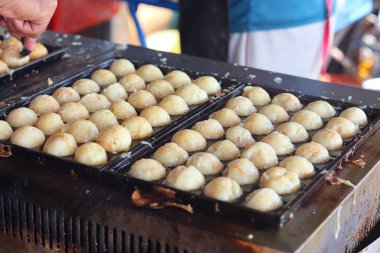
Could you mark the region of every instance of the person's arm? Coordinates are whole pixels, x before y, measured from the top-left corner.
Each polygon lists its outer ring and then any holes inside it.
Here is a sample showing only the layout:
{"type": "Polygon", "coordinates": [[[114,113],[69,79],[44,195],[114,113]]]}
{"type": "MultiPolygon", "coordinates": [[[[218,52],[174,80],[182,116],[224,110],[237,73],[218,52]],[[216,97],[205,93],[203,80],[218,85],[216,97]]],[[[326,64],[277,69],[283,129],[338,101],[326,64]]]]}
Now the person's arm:
{"type": "Polygon", "coordinates": [[[32,50],[34,47],[37,39],[46,29],[52,17],[57,6],[57,0],[0,0],[0,25],[10,32],[15,37],[25,37],[25,45],[27,49],[32,50]]]}

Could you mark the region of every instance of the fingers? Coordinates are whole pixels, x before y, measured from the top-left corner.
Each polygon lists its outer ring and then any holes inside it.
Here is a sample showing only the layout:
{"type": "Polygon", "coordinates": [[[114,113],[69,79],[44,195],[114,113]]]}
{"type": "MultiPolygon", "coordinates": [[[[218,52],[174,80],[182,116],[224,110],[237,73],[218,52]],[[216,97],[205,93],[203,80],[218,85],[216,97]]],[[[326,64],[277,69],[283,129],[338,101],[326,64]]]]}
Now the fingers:
{"type": "Polygon", "coordinates": [[[32,51],[34,48],[36,44],[37,39],[35,38],[26,37],[24,41],[25,45],[26,48],[30,51],[32,51]]]}

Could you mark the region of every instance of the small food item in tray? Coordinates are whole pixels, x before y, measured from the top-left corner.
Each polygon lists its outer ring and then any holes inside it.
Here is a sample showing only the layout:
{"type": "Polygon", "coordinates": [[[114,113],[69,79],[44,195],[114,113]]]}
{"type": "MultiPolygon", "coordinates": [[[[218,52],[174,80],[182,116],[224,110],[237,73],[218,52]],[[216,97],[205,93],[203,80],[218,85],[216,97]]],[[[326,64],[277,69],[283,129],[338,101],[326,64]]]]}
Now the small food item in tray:
{"type": "Polygon", "coordinates": [[[48,51],[46,47],[42,44],[37,42],[34,48],[30,53],[30,61],[33,61],[44,57],[48,55],[48,51]]]}
{"type": "Polygon", "coordinates": [[[289,171],[292,171],[296,173],[300,179],[304,179],[312,176],[315,174],[315,170],[313,164],[308,160],[300,156],[291,156],[286,158],[280,162],[279,166],[285,168],[289,171]]]}
{"type": "Polygon", "coordinates": [[[20,57],[20,53],[22,50],[22,42],[13,37],[9,39],[4,41],[3,40],[0,46],[1,50],[0,59],[5,62],[8,66],[10,68],[17,68],[29,63],[30,59],[30,55],[28,55],[24,57],[20,57]]]}
{"type": "Polygon", "coordinates": [[[308,134],[305,128],[300,124],[296,122],[286,122],[277,127],[276,131],[277,131],[285,135],[289,138],[292,143],[296,143],[306,141],[308,138],[308,134]]]}
{"type": "Polygon", "coordinates": [[[80,96],[78,92],[74,89],[70,87],[61,87],[59,88],[53,92],[52,96],[58,101],[60,105],[70,102],[79,102],[80,100],[80,96]]]}
{"type": "Polygon", "coordinates": [[[260,109],[259,113],[264,115],[273,123],[281,123],[289,120],[289,116],[285,110],[281,106],[274,104],[269,104],[264,106],[260,109]]]}
{"type": "Polygon", "coordinates": [[[183,129],[174,134],[172,138],[172,142],[174,142],[184,149],[188,152],[194,152],[201,151],[205,150],[206,146],[206,140],[201,134],[196,131],[188,129],[183,129]]]}
{"type": "Polygon", "coordinates": [[[191,84],[191,79],[185,72],[178,70],[174,70],[165,75],[164,80],[168,81],[172,85],[174,89],[178,89],[180,87],[184,85],[191,84]]]}
{"type": "Polygon", "coordinates": [[[254,87],[250,86],[244,88],[243,96],[249,98],[252,102],[254,106],[261,106],[269,104],[271,101],[271,99],[269,95],[263,88],[255,86],[254,87]]]}
{"type": "Polygon", "coordinates": [[[130,73],[126,75],[121,79],[120,78],[119,82],[124,88],[127,92],[131,93],[135,92],[139,90],[145,89],[146,87],[145,81],[138,75],[134,73],[130,73]]]}
{"type": "Polygon", "coordinates": [[[334,108],[327,102],[322,100],[318,100],[310,103],[304,108],[307,110],[312,111],[316,113],[322,118],[330,118],[336,115],[336,112],[334,108]]]}
{"type": "Polygon", "coordinates": [[[147,181],[156,181],[162,179],[166,174],[166,170],[161,163],[155,160],[151,159],[141,159],[137,161],[132,165],[129,173],[132,177],[147,181]]]}
{"type": "Polygon", "coordinates": [[[251,193],[246,197],[244,205],[248,207],[262,212],[268,212],[273,211],[281,207],[282,206],[282,202],[281,198],[273,189],[269,188],[263,188],[256,190],[251,193]]]}
{"type": "Polygon", "coordinates": [[[111,102],[112,102],[116,101],[120,99],[124,100],[128,98],[128,94],[120,83],[114,83],[103,89],[101,93],[103,95],[111,102]]]}
{"type": "Polygon", "coordinates": [[[16,129],[11,136],[10,142],[13,144],[27,148],[37,148],[43,145],[43,144],[45,140],[45,136],[43,132],[37,128],[32,126],[23,126],[16,129]]]}
{"type": "Polygon", "coordinates": [[[284,194],[290,194],[296,192],[301,186],[300,180],[296,172],[289,171],[285,168],[279,167],[273,167],[264,172],[260,179],[260,186],[263,187],[272,188],[276,193],[281,195],[284,194]]]}
{"type": "Polygon", "coordinates": [[[197,168],[203,175],[213,175],[218,173],[223,169],[223,165],[221,161],[214,155],[210,153],[204,152],[200,152],[193,154],[187,161],[186,166],[193,166],[197,168]]]}
{"type": "Polygon", "coordinates": [[[147,85],[146,90],[153,94],[157,100],[163,99],[164,97],[175,94],[175,91],[173,87],[168,81],[162,80],[156,80],[154,81],[153,81],[147,85]]]}
{"type": "Polygon", "coordinates": [[[123,77],[128,74],[131,73],[135,72],[135,68],[132,62],[126,59],[116,59],[111,65],[109,69],[110,69],[110,71],[114,73],[116,77],[123,77]]]}
{"type": "Polygon", "coordinates": [[[353,137],[360,132],[358,126],[353,123],[349,120],[343,117],[335,117],[331,119],[330,119],[326,126],[327,129],[331,129],[339,133],[343,139],[348,139],[353,137]]]}
{"type": "Polygon", "coordinates": [[[61,131],[67,133],[71,134],[74,138],[76,142],[76,143],[80,144],[95,141],[99,133],[98,129],[94,123],[88,120],[80,119],[82,120],[73,121],[68,123],[63,127],[61,131]]]}
{"type": "Polygon", "coordinates": [[[273,97],[272,102],[272,103],[280,106],[283,108],[287,111],[291,112],[298,111],[302,109],[302,105],[298,98],[292,94],[290,93],[281,93],[273,97]]]}
{"type": "Polygon", "coordinates": [[[110,70],[104,69],[99,69],[95,71],[94,71],[91,76],[91,79],[97,83],[98,85],[102,87],[107,86],[113,84],[117,82],[117,79],[114,73],[113,74],[110,70]]]}
{"type": "Polygon", "coordinates": [[[278,163],[278,159],[275,151],[269,144],[262,142],[255,142],[245,148],[242,154],[242,158],[246,158],[250,160],[258,169],[267,169],[276,166],[278,163]]]}
{"type": "Polygon", "coordinates": [[[218,177],[213,179],[205,186],[204,193],[206,196],[219,200],[229,202],[233,201],[239,198],[243,193],[243,192],[239,184],[232,179],[227,177],[218,177]]]}
{"type": "Polygon", "coordinates": [[[217,120],[213,119],[207,119],[209,120],[204,120],[196,123],[192,128],[192,130],[194,130],[200,133],[204,138],[212,140],[218,139],[223,137],[225,133],[223,127],[217,120]]]}
{"type": "Polygon", "coordinates": [[[140,114],[140,116],[146,119],[152,126],[153,127],[162,127],[167,125],[170,124],[171,120],[170,115],[162,108],[158,106],[148,106],[150,107],[146,107],[140,114]]]}
{"type": "Polygon", "coordinates": [[[88,111],[88,112],[92,113],[100,110],[107,109],[110,107],[111,103],[107,98],[107,97],[101,94],[93,93],[89,93],[91,94],[87,94],[81,98],[80,103],[85,106],[85,107],[88,111]]]}
{"type": "Polygon", "coordinates": [[[265,116],[259,113],[253,113],[253,114],[246,118],[243,123],[243,127],[248,130],[251,134],[256,135],[263,135],[268,134],[274,131],[276,129],[275,128],[269,119],[265,116]]]}
{"type": "Polygon", "coordinates": [[[96,93],[100,92],[100,86],[94,81],[90,79],[80,79],[76,81],[75,81],[71,88],[75,89],[79,94],[79,95],[83,95],[82,96],[87,94],[96,93]]]}
{"type": "Polygon", "coordinates": [[[198,77],[195,81],[194,79],[194,84],[195,84],[201,88],[202,90],[206,91],[207,95],[214,95],[220,92],[221,92],[221,86],[220,84],[214,77],[210,76],[200,76],[202,77],[198,77]]]}
{"type": "Polygon", "coordinates": [[[275,151],[277,156],[278,155],[287,155],[293,152],[294,150],[294,146],[291,142],[289,138],[285,135],[276,131],[264,137],[261,141],[266,143],[270,145],[275,151]]]}
{"type": "Polygon", "coordinates": [[[355,124],[359,126],[364,126],[368,124],[368,120],[366,115],[364,111],[361,109],[357,107],[352,107],[345,109],[340,115],[340,117],[342,117],[346,118],[355,124]]]}
{"type": "Polygon", "coordinates": [[[174,169],[170,171],[165,181],[165,183],[169,186],[180,190],[187,191],[196,190],[202,187],[205,183],[205,179],[201,172],[196,168],[193,166],[179,166],[174,169]]]}
{"type": "Polygon", "coordinates": [[[217,157],[222,161],[230,161],[235,159],[239,157],[240,155],[240,151],[236,145],[230,141],[228,140],[223,140],[215,143],[210,146],[207,150],[207,152],[209,152],[213,154],[217,157]]]}
{"type": "Polygon", "coordinates": [[[39,95],[33,99],[29,105],[29,108],[33,110],[37,115],[41,115],[52,112],[57,112],[60,106],[59,102],[52,96],[48,95],[39,95]]]}
{"type": "Polygon", "coordinates": [[[133,107],[139,110],[142,110],[149,106],[157,105],[157,101],[154,96],[154,95],[149,92],[145,90],[140,90],[133,93],[129,96],[128,101],[133,107]]]}
{"type": "Polygon", "coordinates": [[[170,95],[164,98],[163,98],[159,104],[159,106],[169,113],[169,115],[176,116],[182,115],[186,114],[189,110],[189,108],[185,101],[180,96],[174,95],[170,95]]]}
{"type": "Polygon", "coordinates": [[[305,109],[295,113],[291,118],[292,123],[293,122],[296,122],[300,124],[307,130],[315,130],[320,128],[324,125],[323,124],[321,117],[316,113],[312,111],[305,109]]]}
{"type": "Polygon", "coordinates": [[[130,133],[133,140],[144,139],[151,136],[153,133],[153,129],[150,123],[145,118],[135,115],[126,119],[122,124],[125,128],[127,128],[130,133]]]}
{"type": "Polygon", "coordinates": [[[223,108],[215,112],[210,115],[210,119],[214,119],[218,121],[222,126],[227,128],[230,127],[235,126],[240,124],[241,120],[239,116],[231,109],[227,108],[223,108]]]}
{"type": "Polygon", "coordinates": [[[92,142],[88,142],[80,146],[75,152],[75,153],[74,157],[75,161],[80,162],[80,163],[92,166],[98,166],[107,163],[108,158],[106,152],[102,146],[96,143],[92,142]]]}
{"type": "Polygon", "coordinates": [[[0,60],[0,74],[5,74],[9,72],[9,68],[8,66],[4,61],[0,60]]]}
{"type": "Polygon", "coordinates": [[[9,123],[3,120],[0,120],[0,140],[8,140],[11,136],[13,132],[13,131],[12,127],[8,124],[9,123]]]}
{"type": "Polygon", "coordinates": [[[196,85],[194,84],[186,84],[177,89],[176,94],[177,95],[184,99],[185,101],[188,105],[198,105],[208,101],[208,97],[207,93],[196,85]]]}
{"type": "Polygon", "coordinates": [[[61,130],[64,126],[65,125],[63,121],[62,120],[60,115],[56,113],[46,113],[48,114],[41,115],[38,119],[35,125],[38,129],[39,129],[47,136],[49,136],[59,132],[61,132],[61,130]]]}
{"type": "Polygon", "coordinates": [[[36,123],[38,118],[36,113],[32,110],[28,108],[24,107],[21,107],[14,109],[7,115],[6,120],[12,127],[16,128],[24,126],[32,126],[36,123]]]}
{"type": "Polygon", "coordinates": [[[152,82],[152,81],[161,79],[164,77],[161,71],[157,66],[151,64],[147,64],[142,66],[135,72],[141,77],[142,77],[145,82],[152,82]]]}
{"type": "Polygon", "coordinates": [[[228,163],[226,170],[223,173],[224,176],[230,178],[234,180],[240,185],[244,185],[253,184],[257,182],[259,178],[259,173],[257,169],[253,163],[249,160],[245,158],[240,158],[232,161],[228,163]]]}
{"type": "Polygon", "coordinates": [[[227,108],[231,109],[239,116],[243,117],[248,116],[257,111],[252,102],[247,98],[242,96],[239,96],[229,99],[225,106],[227,108]]]}
{"type": "Polygon", "coordinates": [[[73,136],[67,133],[57,133],[49,137],[43,148],[43,151],[49,154],[60,157],[69,156],[73,155],[75,152],[77,148],[77,144],[73,136]]]}
{"type": "Polygon", "coordinates": [[[129,103],[124,100],[117,100],[113,102],[112,101],[110,108],[109,107],[110,110],[115,116],[117,120],[123,121],[132,116],[138,115],[134,107],[129,103]]]}
{"type": "Polygon", "coordinates": [[[311,162],[311,163],[316,164],[327,162],[330,158],[328,150],[322,145],[313,141],[308,143],[303,144],[296,149],[296,155],[299,156],[303,157],[311,162]]]}
{"type": "Polygon", "coordinates": [[[314,134],[313,138],[312,136],[312,141],[319,143],[329,150],[339,150],[341,149],[343,145],[343,141],[341,136],[336,131],[329,129],[323,129],[314,134]]]}
{"type": "Polygon", "coordinates": [[[109,110],[100,110],[95,112],[90,116],[89,120],[94,123],[99,131],[100,131],[110,126],[117,125],[119,124],[117,119],[113,113],[109,110]]]}
{"type": "Polygon", "coordinates": [[[226,132],[226,140],[228,140],[232,142],[239,148],[244,148],[249,145],[255,142],[255,141],[250,132],[246,129],[240,126],[236,126],[229,128],[226,132]]]}
{"type": "Polygon", "coordinates": [[[125,127],[118,125],[114,125],[101,130],[97,138],[96,142],[102,146],[105,150],[111,153],[115,153],[128,151],[131,146],[132,141],[131,136],[129,132],[125,127]]]}
{"type": "Polygon", "coordinates": [[[174,167],[176,166],[185,164],[189,157],[188,153],[182,148],[177,144],[173,142],[169,142],[162,146],[156,150],[152,157],[156,160],[158,161],[166,167],[174,167]]]}
{"type": "Polygon", "coordinates": [[[62,105],[59,109],[57,113],[61,116],[62,120],[67,123],[68,122],[77,120],[82,119],[88,119],[89,117],[89,112],[84,105],[80,104],[82,103],[69,102],[62,105]]]}

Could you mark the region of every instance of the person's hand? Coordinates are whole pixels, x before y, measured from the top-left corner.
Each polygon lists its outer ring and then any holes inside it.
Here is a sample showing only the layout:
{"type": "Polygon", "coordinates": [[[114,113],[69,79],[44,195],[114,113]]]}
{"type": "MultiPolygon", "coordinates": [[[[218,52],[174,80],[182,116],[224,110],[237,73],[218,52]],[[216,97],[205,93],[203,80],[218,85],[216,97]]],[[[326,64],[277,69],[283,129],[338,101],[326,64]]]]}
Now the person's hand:
{"type": "Polygon", "coordinates": [[[4,27],[8,31],[14,36],[18,38],[23,37],[25,38],[25,45],[28,50],[32,50],[33,49],[38,38],[46,29],[52,17],[57,6],[57,0],[0,0],[0,26],[4,27]]]}

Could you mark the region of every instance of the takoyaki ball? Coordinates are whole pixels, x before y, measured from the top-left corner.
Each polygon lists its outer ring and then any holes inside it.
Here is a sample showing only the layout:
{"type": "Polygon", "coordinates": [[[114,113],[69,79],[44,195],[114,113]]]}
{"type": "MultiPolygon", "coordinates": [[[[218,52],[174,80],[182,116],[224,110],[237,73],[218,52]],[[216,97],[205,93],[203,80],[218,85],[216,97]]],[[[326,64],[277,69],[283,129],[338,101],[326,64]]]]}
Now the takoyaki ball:
{"type": "Polygon", "coordinates": [[[251,134],[256,135],[263,135],[268,134],[274,131],[275,128],[269,119],[265,116],[261,114],[257,113],[253,113],[253,114],[246,118],[243,123],[244,128],[248,130],[251,134]]]}
{"type": "Polygon", "coordinates": [[[185,101],[180,96],[174,95],[170,95],[164,98],[163,98],[159,104],[159,106],[169,113],[169,115],[175,116],[182,115],[186,114],[189,110],[189,108],[185,101]]]}
{"type": "Polygon", "coordinates": [[[23,126],[15,130],[11,136],[10,142],[13,144],[27,148],[36,148],[41,147],[45,140],[45,136],[43,132],[37,128],[32,126],[23,126]]]}
{"type": "Polygon", "coordinates": [[[359,126],[364,126],[368,124],[368,120],[366,115],[364,111],[361,109],[356,107],[352,107],[344,110],[340,115],[340,116],[349,120],[355,124],[359,126]]]}
{"type": "Polygon", "coordinates": [[[305,108],[307,110],[312,111],[319,115],[322,118],[330,118],[336,115],[336,111],[335,110],[328,102],[320,100],[309,103],[305,108]]]}
{"type": "Polygon", "coordinates": [[[48,113],[39,117],[37,121],[35,126],[39,129],[47,136],[48,136],[52,135],[61,131],[65,124],[62,120],[60,115],[56,113],[48,113]]]}
{"type": "Polygon", "coordinates": [[[238,126],[234,126],[234,127],[229,128],[226,133],[226,139],[231,141],[232,142],[239,148],[244,148],[249,145],[255,142],[255,141],[250,132],[246,129],[242,127],[238,126]]]}
{"type": "Polygon", "coordinates": [[[92,142],[88,142],[80,146],[75,152],[74,159],[78,162],[88,165],[93,166],[97,166],[102,165],[107,163],[107,159],[108,159],[106,152],[102,146],[96,143],[92,142]]]}
{"type": "Polygon", "coordinates": [[[116,153],[121,152],[128,151],[131,145],[132,141],[131,136],[129,132],[125,127],[118,125],[114,125],[101,130],[97,138],[96,142],[102,146],[105,150],[111,153],[116,153]]]}
{"type": "Polygon", "coordinates": [[[168,81],[173,87],[174,88],[176,89],[184,85],[191,84],[191,80],[190,78],[185,72],[177,70],[174,70],[172,71],[166,75],[165,74],[164,80],[168,81]]]}
{"type": "Polygon", "coordinates": [[[12,128],[6,121],[2,120],[0,120],[0,140],[6,140],[10,138],[13,132],[12,128]]]}
{"type": "Polygon", "coordinates": [[[55,92],[51,95],[59,102],[60,105],[70,102],[79,102],[80,100],[80,96],[78,92],[74,89],[70,87],[61,87],[54,91],[55,92]]]}
{"type": "Polygon", "coordinates": [[[152,126],[153,127],[160,127],[168,125],[171,121],[170,116],[164,109],[158,106],[150,106],[146,108],[140,113],[140,116],[146,119],[152,126]]]}
{"type": "Polygon", "coordinates": [[[135,68],[133,64],[129,60],[125,59],[117,59],[111,64],[110,68],[109,68],[111,72],[115,74],[116,77],[122,77],[130,73],[135,72],[135,68]]]}
{"type": "Polygon", "coordinates": [[[132,165],[129,173],[132,177],[140,179],[146,181],[154,181],[159,180],[164,177],[165,177],[166,173],[166,169],[159,162],[152,159],[141,159],[137,161],[132,165]]]}
{"type": "Polygon", "coordinates": [[[126,91],[130,93],[135,92],[139,90],[142,90],[146,88],[146,85],[143,79],[138,75],[134,73],[129,73],[121,79],[120,79],[119,83],[123,86],[126,91]]]}
{"type": "Polygon", "coordinates": [[[80,103],[70,102],[69,103],[63,104],[60,108],[57,113],[59,114],[64,122],[69,122],[81,119],[88,119],[89,117],[89,113],[85,106],[80,103]]]}
{"type": "Polygon", "coordinates": [[[319,143],[324,146],[327,150],[339,150],[341,149],[343,145],[343,141],[341,136],[336,131],[329,129],[323,129],[314,134],[312,141],[319,143]]]}
{"type": "Polygon", "coordinates": [[[252,87],[250,86],[244,88],[243,96],[249,98],[252,102],[254,106],[261,106],[269,104],[271,101],[271,99],[269,95],[263,88],[255,86],[256,87],[252,87]]]}
{"type": "Polygon", "coordinates": [[[203,175],[213,175],[218,173],[223,169],[223,165],[219,159],[214,155],[210,153],[204,152],[199,152],[194,154],[187,160],[186,165],[187,166],[193,166],[197,168],[203,175]]]}
{"type": "Polygon", "coordinates": [[[8,66],[4,61],[0,60],[0,74],[5,74],[9,72],[9,68],[8,66]]]}
{"type": "Polygon", "coordinates": [[[223,137],[225,133],[223,127],[217,120],[213,119],[207,119],[209,120],[204,120],[196,123],[192,128],[192,130],[194,130],[200,133],[204,138],[214,140],[214,139],[218,139],[223,137]]]}
{"type": "Polygon", "coordinates": [[[80,103],[85,106],[87,110],[91,113],[101,110],[109,108],[111,104],[109,100],[104,95],[95,93],[91,93],[86,95],[81,98],[80,103]]]}
{"type": "Polygon", "coordinates": [[[300,124],[307,130],[313,130],[321,128],[323,125],[323,123],[321,117],[316,113],[315,112],[305,109],[295,113],[291,118],[292,123],[293,122],[296,122],[300,124]]]}
{"type": "Polygon", "coordinates": [[[172,142],[174,142],[184,149],[188,152],[194,152],[201,151],[205,150],[206,146],[206,140],[201,134],[196,131],[188,129],[183,129],[174,134],[172,138],[172,142]]]}
{"type": "Polygon", "coordinates": [[[175,143],[171,142],[167,143],[156,150],[152,157],[154,159],[158,161],[166,167],[172,167],[185,164],[189,157],[188,153],[182,148],[175,143]]]}
{"type": "Polygon", "coordinates": [[[119,124],[117,119],[113,113],[109,110],[101,110],[94,113],[90,116],[89,120],[96,125],[97,129],[100,131],[110,126],[118,125],[119,124]]]}
{"type": "Polygon", "coordinates": [[[292,143],[296,143],[306,141],[308,138],[308,134],[305,128],[300,124],[296,122],[286,122],[277,127],[276,131],[281,133],[285,135],[289,138],[292,143]]]}
{"type": "Polygon", "coordinates": [[[203,90],[209,95],[214,95],[220,92],[221,92],[221,86],[220,84],[214,77],[210,76],[202,76],[194,80],[194,85],[195,84],[203,90]]]}
{"type": "Polygon", "coordinates": [[[99,69],[95,71],[94,71],[91,76],[91,79],[97,83],[98,85],[102,87],[107,86],[113,84],[117,82],[117,79],[114,73],[113,74],[110,70],[104,69],[99,69]]]}
{"type": "Polygon", "coordinates": [[[38,118],[35,112],[32,110],[28,108],[24,107],[20,107],[13,110],[7,115],[6,120],[12,127],[16,128],[24,126],[31,126],[35,124],[38,118]]]}
{"type": "Polygon", "coordinates": [[[62,132],[70,134],[74,137],[76,143],[80,144],[95,141],[99,133],[98,129],[94,123],[88,120],[76,120],[78,121],[73,121],[68,123],[62,128],[62,132]]]}
{"type": "Polygon", "coordinates": [[[360,132],[358,126],[353,123],[349,120],[343,117],[335,117],[331,119],[330,119],[326,126],[327,129],[330,129],[335,131],[339,133],[343,139],[348,139],[354,136],[360,132]]]}
{"type": "Polygon", "coordinates": [[[60,106],[59,102],[53,97],[49,95],[39,95],[33,99],[29,105],[29,108],[33,110],[37,115],[41,115],[52,112],[57,112],[60,106]]]}
{"type": "Polygon", "coordinates": [[[193,166],[179,166],[174,169],[170,171],[165,181],[165,183],[169,186],[180,190],[187,191],[196,190],[202,187],[205,183],[205,179],[201,172],[193,166]]]}
{"type": "Polygon", "coordinates": [[[222,126],[227,128],[230,127],[235,126],[240,124],[241,120],[237,114],[231,109],[227,108],[224,108],[215,112],[210,115],[210,118],[213,119],[217,120],[222,126]]]}
{"type": "Polygon", "coordinates": [[[152,82],[152,81],[161,79],[164,77],[161,71],[158,67],[151,64],[147,64],[142,66],[135,72],[141,77],[142,77],[145,82],[152,82]]]}
{"type": "Polygon", "coordinates": [[[196,105],[201,104],[207,101],[208,101],[208,97],[207,93],[196,85],[194,84],[188,84],[182,86],[176,91],[176,95],[177,95],[184,99],[187,104],[190,105],[196,105]]]}
{"type": "Polygon", "coordinates": [[[257,111],[253,104],[252,103],[248,98],[242,96],[238,96],[230,99],[228,101],[225,107],[233,110],[238,116],[242,116],[243,117],[248,116],[257,111]]]}
{"type": "Polygon", "coordinates": [[[90,79],[79,79],[81,80],[77,80],[72,86],[79,94],[79,95],[83,95],[82,96],[87,94],[96,93],[100,92],[100,86],[94,81],[90,79]]]}
{"type": "Polygon", "coordinates": [[[242,158],[246,158],[250,160],[256,167],[257,168],[261,170],[270,168],[276,166],[278,163],[278,159],[275,151],[269,144],[262,142],[255,142],[245,148],[242,154],[242,158]]]}
{"type": "Polygon", "coordinates": [[[29,55],[30,57],[30,61],[33,61],[39,59],[48,55],[48,51],[46,47],[42,44],[37,42],[34,48],[30,53],[29,55]]]}
{"type": "Polygon", "coordinates": [[[175,91],[173,87],[168,81],[162,80],[156,80],[148,84],[146,90],[153,94],[157,100],[163,99],[164,97],[175,94],[175,91]]]}
{"type": "Polygon", "coordinates": [[[264,137],[261,141],[262,141],[268,144],[275,150],[277,156],[278,155],[286,155],[292,153],[294,150],[294,146],[291,142],[289,138],[285,135],[281,133],[277,132],[274,132],[264,137]]]}
{"type": "Polygon", "coordinates": [[[209,182],[205,187],[204,192],[205,195],[212,198],[223,201],[230,202],[239,198],[243,193],[243,192],[239,184],[232,179],[227,177],[217,177],[209,182]]]}
{"type": "Polygon", "coordinates": [[[113,102],[112,101],[110,108],[109,108],[112,113],[114,114],[118,121],[119,120],[124,120],[132,116],[138,115],[134,107],[129,103],[123,100],[117,100],[113,102]]]}
{"type": "Polygon", "coordinates": [[[271,188],[278,194],[288,194],[296,192],[300,188],[301,184],[299,179],[297,173],[292,171],[288,171],[286,168],[278,167],[273,167],[264,172],[260,179],[260,186],[264,188],[264,187],[271,188]]]}
{"type": "Polygon", "coordinates": [[[281,123],[289,120],[289,116],[285,110],[286,109],[284,109],[278,105],[274,104],[264,105],[260,110],[259,113],[264,115],[265,116],[273,123],[281,123]]]}
{"type": "Polygon", "coordinates": [[[149,106],[157,105],[157,102],[154,96],[149,92],[145,90],[140,90],[133,93],[129,96],[128,101],[133,107],[139,110],[142,110],[149,106]]]}
{"type": "Polygon", "coordinates": [[[127,99],[128,95],[124,88],[123,87],[120,83],[116,83],[109,85],[109,86],[102,90],[101,94],[105,96],[109,101],[113,102],[121,99],[123,100],[127,99]]]}
{"type": "Polygon", "coordinates": [[[228,140],[223,140],[215,143],[210,146],[207,150],[207,152],[209,152],[215,155],[219,160],[224,161],[230,161],[235,159],[239,157],[240,155],[240,151],[235,144],[228,140]]]}
{"type": "Polygon", "coordinates": [[[238,184],[243,185],[253,184],[258,181],[259,177],[259,173],[257,169],[253,163],[249,160],[245,158],[240,158],[232,161],[228,163],[226,170],[223,173],[224,176],[232,179],[238,183],[238,184]]]}
{"type": "Polygon", "coordinates": [[[315,174],[315,170],[313,164],[308,160],[300,156],[291,156],[284,159],[284,160],[280,162],[279,166],[285,168],[289,171],[293,171],[293,172],[297,173],[298,177],[301,179],[307,178],[312,176],[315,174]]]}
{"type": "Polygon", "coordinates": [[[247,196],[245,200],[244,205],[252,209],[263,212],[268,212],[273,211],[281,207],[283,203],[282,202],[281,198],[273,189],[269,188],[263,188],[256,190],[251,193],[247,196]]]}
{"type": "Polygon", "coordinates": [[[0,57],[10,68],[16,68],[26,64],[30,61],[30,55],[28,55],[24,57],[20,57],[20,53],[22,49],[22,45],[21,41],[13,37],[9,38],[11,39],[6,40],[1,43],[1,49],[2,51],[0,57]]]}
{"type": "Polygon", "coordinates": [[[74,154],[77,148],[77,144],[73,136],[67,133],[57,133],[49,137],[43,148],[43,152],[59,157],[70,156],[74,154]]]}
{"type": "Polygon", "coordinates": [[[325,147],[318,143],[311,141],[313,142],[306,143],[300,146],[296,149],[296,151],[295,155],[300,156],[310,161],[311,163],[316,164],[327,162],[330,158],[328,150],[325,147]]]}
{"type": "Polygon", "coordinates": [[[130,117],[125,120],[122,124],[125,128],[127,128],[130,133],[133,140],[140,139],[144,139],[151,136],[153,134],[153,130],[151,124],[144,118],[136,115],[130,117]]]}
{"type": "Polygon", "coordinates": [[[302,105],[298,98],[292,94],[290,93],[282,93],[273,97],[272,102],[272,104],[275,104],[280,106],[286,110],[287,111],[293,112],[294,111],[298,111],[302,109],[302,105]]]}

